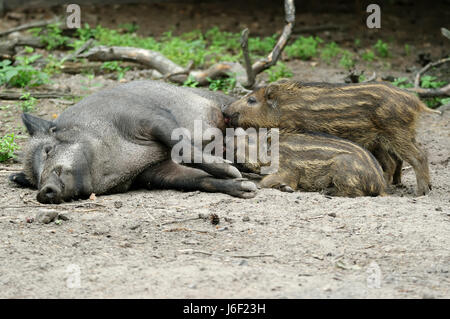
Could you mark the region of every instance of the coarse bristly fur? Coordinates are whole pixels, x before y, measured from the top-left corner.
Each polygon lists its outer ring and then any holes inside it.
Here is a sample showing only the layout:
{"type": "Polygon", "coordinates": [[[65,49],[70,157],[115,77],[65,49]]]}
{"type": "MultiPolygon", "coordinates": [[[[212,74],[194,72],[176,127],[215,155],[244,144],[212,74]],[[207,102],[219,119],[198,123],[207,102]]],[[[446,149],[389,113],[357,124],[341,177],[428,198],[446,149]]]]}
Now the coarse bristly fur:
{"type": "MultiPolygon", "coordinates": [[[[263,188],[275,188],[285,191],[294,191],[300,189],[304,191],[321,191],[329,195],[350,197],[363,196],[372,196],[385,195],[385,183],[381,167],[371,153],[354,143],[350,141],[324,133],[306,132],[300,132],[286,129],[279,132],[279,155],[277,172],[266,176],[261,181],[259,186],[263,188]]],[[[269,163],[247,161],[242,165],[253,172],[259,173],[261,167],[269,165],[269,163]]],[[[246,139],[245,147],[249,148],[250,139],[246,139]]],[[[274,140],[268,139],[273,148],[274,140]]],[[[257,143],[258,138],[251,139],[257,143]]]]}
{"type": "Polygon", "coordinates": [[[438,113],[426,107],[418,97],[406,91],[384,83],[351,84],[305,83],[289,80],[281,80],[265,87],[257,89],[239,100],[233,103],[223,110],[227,122],[233,126],[246,128],[250,127],[285,128],[316,132],[323,132],[353,141],[371,151],[380,163],[384,171],[384,176],[387,183],[400,183],[402,160],[407,161],[414,168],[418,184],[417,195],[427,194],[431,188],[427,156],[425,152],[421,149],[415,139],[417,120],[421,112],[438,113]]]}

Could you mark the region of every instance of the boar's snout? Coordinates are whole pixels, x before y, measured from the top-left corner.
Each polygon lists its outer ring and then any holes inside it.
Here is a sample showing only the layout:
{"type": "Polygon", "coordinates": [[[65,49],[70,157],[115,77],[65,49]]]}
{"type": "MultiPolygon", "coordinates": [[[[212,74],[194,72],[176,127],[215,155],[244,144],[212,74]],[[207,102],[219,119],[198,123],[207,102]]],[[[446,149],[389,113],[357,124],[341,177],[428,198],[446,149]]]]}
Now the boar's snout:
{"type": "Polygon", "coordinates": [[[58,204],[62,202],[62,192],[60,188],[54,185],[46,185],[41,189],[37,195],[37,199],[40,203],[47,204],[58,204]]]}

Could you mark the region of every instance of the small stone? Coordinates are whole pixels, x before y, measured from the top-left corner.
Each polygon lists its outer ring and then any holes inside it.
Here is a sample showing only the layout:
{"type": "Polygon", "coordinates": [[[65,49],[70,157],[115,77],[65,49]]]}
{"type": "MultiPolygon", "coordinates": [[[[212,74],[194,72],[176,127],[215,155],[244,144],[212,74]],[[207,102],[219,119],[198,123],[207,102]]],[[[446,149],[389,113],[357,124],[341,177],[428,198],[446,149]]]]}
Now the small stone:
{"type": "Polygon", "coordinates": [[[332,212],[333,213],[329,213],[328,216],[332,217],[336,217],[337,216],[336,213],[332,212]]]}
{"type": "Polygon", "coordinates": [[[218,228],[217,231],[223,231],[228,230],[228,227],[225,226],[225,227],[218,228]]]}
{"type": "Polygon", "coordinates": [[[57,225],[61,225],[62,223],[62,221],[58,219],[58,220],[55,221],[56,226],[57,225]]]}
{"type": "Polygon", "coordinates": [[[69,217],[65,214],[61,213],[59,214],[58,215],[58,220],[67,221],[69,220],[69,217]]]}
{"type": "Polygon", "coordinates": [[[209,215],[209,217],[211,224],[216,225],[220,223],[220,217],[216,214],[213,213],[209,215]]]}
{"type": "Polygon", "coordinates": [[[26,223],[33,223],[34,222],[34,218],[32,217],[27,217],[26,219],[26,223]]]}
{"type": "Polygon", "coordinates": [[[124,204],[120,201],[115,201],[114,203],[114,207],[117,209],[121,208],[123,205],[124,204]]]}
{"type": "Polygon", "coordinates": [[[242,220],[244,222],[249,222],[250,220],[250,218],[248,216],[244,216],[242,220]]]}
{"type": "Polygon", "coordinates": [[[41,210],[37,213],[36,218],[36,220],[44,224],[47,224],[55,220],[58,215],[58,213],[57,211],[49,210],[41,210]]]}
{"type": "Polygon", "coordinates": [[[247,260],[244,259],[239,262],[239,266],[247,266],[248,264],[247,260]]]}
{"type": "Polygon", "coordinates": [[[438,207],[434,209],[436,210],[434,211],[438,211],[442,212],[443,211],[442,207],[438,207]]]}

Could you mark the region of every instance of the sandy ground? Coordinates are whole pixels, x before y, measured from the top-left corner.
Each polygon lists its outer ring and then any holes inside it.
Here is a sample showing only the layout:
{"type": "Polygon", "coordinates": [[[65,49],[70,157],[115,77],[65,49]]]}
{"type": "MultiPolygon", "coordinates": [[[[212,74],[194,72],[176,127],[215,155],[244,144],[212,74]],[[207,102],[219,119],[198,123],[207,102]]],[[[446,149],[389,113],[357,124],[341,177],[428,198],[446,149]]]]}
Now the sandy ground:
{"type": "MultiPolygon", "coordinates": [[[[168,191],[137,191],[55,206],[37,204],[35,191],[16,187],[6,179],[11,171],[20,169],[20,165],[8,163],[0,166],[0,298],[116,298],[372,298],[450,298],[450,141],[450,109],[442,115],[423,115],[418,137],[429,154],[433,191],[427,196],[414,198],[415,176],[406,163],[404,173],[404,187],[393,189],[390,196],[373,198],[330,198],[318,193],[282,193],[275,190],[260,190],[255,198],[247,200],[239,199],[222,194],[168,191]],[[52,209],[68,219],[44,224],[37,221],[37,214],[43,209],[52,209]],[[220,220],[216,226],[211,223],[209,214],[217,214],[220,220]]],[[[448,21],[449,9],[435,8],[435,13],[423,18],[419,7],[411,17],[402,13],[412,8],[397,7],[401,14],[386,15],[382,32],[354,31],[351,11],[334,17],[331,13],[307,13],[299,6],[297,20],[300,27],[329,21],[348,24],[346,31],[320,34],[324,38],[351,47],[355,38],[361,38],[363,44],[359,51],[374,43],[378,37],[393,38],[398,45],[392,47],[392,60],[368,64],[360,61],[357,66],[369,76],[375,70],[378,76],[407,76],[411,79],[420,66],[416,61],[418,52],[429,52],[433,60],[441,57],[449,50],[439,34],[440,21],[448,21]],[[405,43],[410,43],[415,54],[404,56],[405,43]],[[421,20],[420,31],[414,22],[421,20]]],[[[341,82],[348,72],[316,61],[286,61],[298,80],[341,82]]],[[[101,88],[116,85],[116,81],[104,76],[89,77],[81,75],[70,76],[62,74],[56,78],[49,88],[60,90],[70,89],[74,95],[87,95],[101,88]]],[[[127,9],[141,27],[140,34],[158,34],[167,30],[177,16],[175,11],[166,22],[151,18],[171,9],[170,5],[160,7],[156,6],[146,11],[137,6],[127,9]]],[[[15,101],[0,101],[0,136],[12,131],[19,135],[26,135],[20,120],[20,109],[15,101]]],[[[208,29],[219,22],[216,16],[209,14],[213,8],[205,4],[205,14],[189,14],[176,25],[175,33],[196,28],[208,29]]],[[[250,25],[253,35],[269,35],[282,26],[282,20],[269,17],[280,13],[269,8],[261,11],[260,25],[250,25]]],[[[70,106],[70,102],[58,100],[39,100],[32,114],[50,119],[70,106]]],[[[226,30],[236,32],[256,19],[251,15],[245,19],[230,9],[222,12],[229,17],[221,19],[226,30]]],[[[111,7],[102,15],[88,12],[88,18],[109,26],[128,21],[121,18],[122,9],[111,7]],[[107,17],[105,21],[97,21],[97,17],[107,17]]],[[[130,71],[125,75],[126,80],[149,77],[144,71],[130,71]]],[[[48,11],[25,14],[22,20],[47,18],[48,11]]],[[[1,29],[25,22],[2,19],[1,29]]],[[[18,139],[18,144],[23,145],[27,139],[18,139]]]]}
{"type": "MultiPolygon", "coordinates": [[[[368,298],[450,298],[450,195],[450,172],[448,168],[450,157],[450,111],[441,115],[424,115],[418,137],[429,154],[433,190],[428,196],[416,197],[412,195],[415,179],[413,171],[406,166],[403,179],[405,187],[396,189],[390,196],[374,198],[329,198],[317,193],[282,193],[275,190],[260,190],[254,199],[244,200],[221,194],[169,191],[137,191],[55,206],[45,206],[63,214],[68,220],[43,224],[37,221],[28,224],[27,219],[34,218],[42,208],[35,200],[35,191],[15,187],[5,179],[10,172],[0,171],[0,185],[3,195],[0,202],[0,298],[62,298],[114,297],[185,298],[368,298]],[[216,213],[221,221],[214,226],[209,219],[184,220],[216,213]]],[[[20,167],[12,164],[9,169],[20,167]]]]}

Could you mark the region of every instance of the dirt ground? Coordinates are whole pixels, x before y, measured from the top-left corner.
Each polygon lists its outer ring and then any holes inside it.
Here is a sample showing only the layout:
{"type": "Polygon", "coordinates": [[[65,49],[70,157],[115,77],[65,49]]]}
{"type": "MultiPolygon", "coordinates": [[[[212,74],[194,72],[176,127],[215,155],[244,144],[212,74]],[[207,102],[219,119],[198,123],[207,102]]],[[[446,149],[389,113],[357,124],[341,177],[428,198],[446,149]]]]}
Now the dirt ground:
{"type": "MultiPolygon", "coordinates": [[[[37,192],[12,185],[7,178],[12,171],[20,169],[20,164],[12,162],[0,165],[0,298],[331,298],[450,298],[450,109],[439,115],[422,115],[417,138],[428,153],[433,189],[428,196],[414,197],[415,175],[409,165],[405,164],[402,187],[391,189],[389,196],[372,198],[331,198],[318,193],[282,193],[276,190],[259,190],[256,198],[245,200],[222,194],[169,191],[136,191],[58,205],[40,205],[35,198],[37,192]],[[37,221],[36,216],[43,209],[57,211],[63,219],[46,224],[37,221]],[[212,225],[209,214],[217,214],[220,220],[217,225],[212,225]]],[[[413,39],[410,32],[397,29],[398,45],[392,47],[394,57],[387,62],[358,65],[369,75],[375,70],[379,76],[414,76],[409,68],[416,70],[421,67],[416,61],[417,55],[401,56],[404,43],[412,43],[415,52],[429,52],[434,60],[449,49],[438,36],[419,35],[413,39]]],[[[342,82],[347,73],[344,69],[316,61],[286,61],[298,80],[342,82]]],[[[111,77],[60,74],[49,86],[53,89],[70,90],[73,94],[87,95],[97,90],[118,84],[111,77]]],[[[19,108],[15,101],[0,101],[0,136],[12,131],[25,137],[17,141],[22,146],[26,141],[26,134],[20,121],[19,108]]],[[[49,119],[61,113],[72,102],[59,100],[39,100],[33,114],[49,119]]],[[[334,18],[329,12],[300,13],[300,25],[313,21],[344,23],[352,13],[345,12],[334,18]]],[[[388,31],[362,38],[363,43],[379,36],[388,37],[395,26],[411,23],[407,28],[414,28],[416,12],[411,12],[406,21],[388,16],[388,31]]],[[[209,28],[214,19],[202,19],[202,11],[213,10],[206,3],[200,13],[180,22],[181,29],[186,30],[203,21],[202,27],[209,28]]],[[[350,43],[357,36],[344,31],[335,34],[329,33],[320,36],[338,37],[350,43]]],[[[148,71],[129,71],[125,77],[125,81],[148,77],[148,71]]],[[[230,31],[240,30],[241,25],[232,21],[245,21],[232,15],[232,6],[225,14],[234,17],[229,22],[230,31]]],[[[423,28],[438,30],[430,16],[421,20],[423,28]]],[[[48,11],[26,12],[26,17],[45,18],[48,11]]],[[[139,6],[133,7],[138,25],[143,17],[139,6]]],[[[100,17],[108,17],[119,8],[111,6],[100,17]]],[[[153,32],[166,31],[171,19],[160,29],[153,32]]],[[[152,11],[156,17],[162,13],[155,6],[152,11]]],[[[123,23],[119,15],[114,23],[123,23]]],[[[10,26],[12,21],[0,22],[10,26]]],[[[268,25],[261,18],[258,23],[268,25]]],[[[268,29],[262,35],[272,34],[268,29]]],[[[450,11],[441,10],[444,15],[450,11]]]]}

